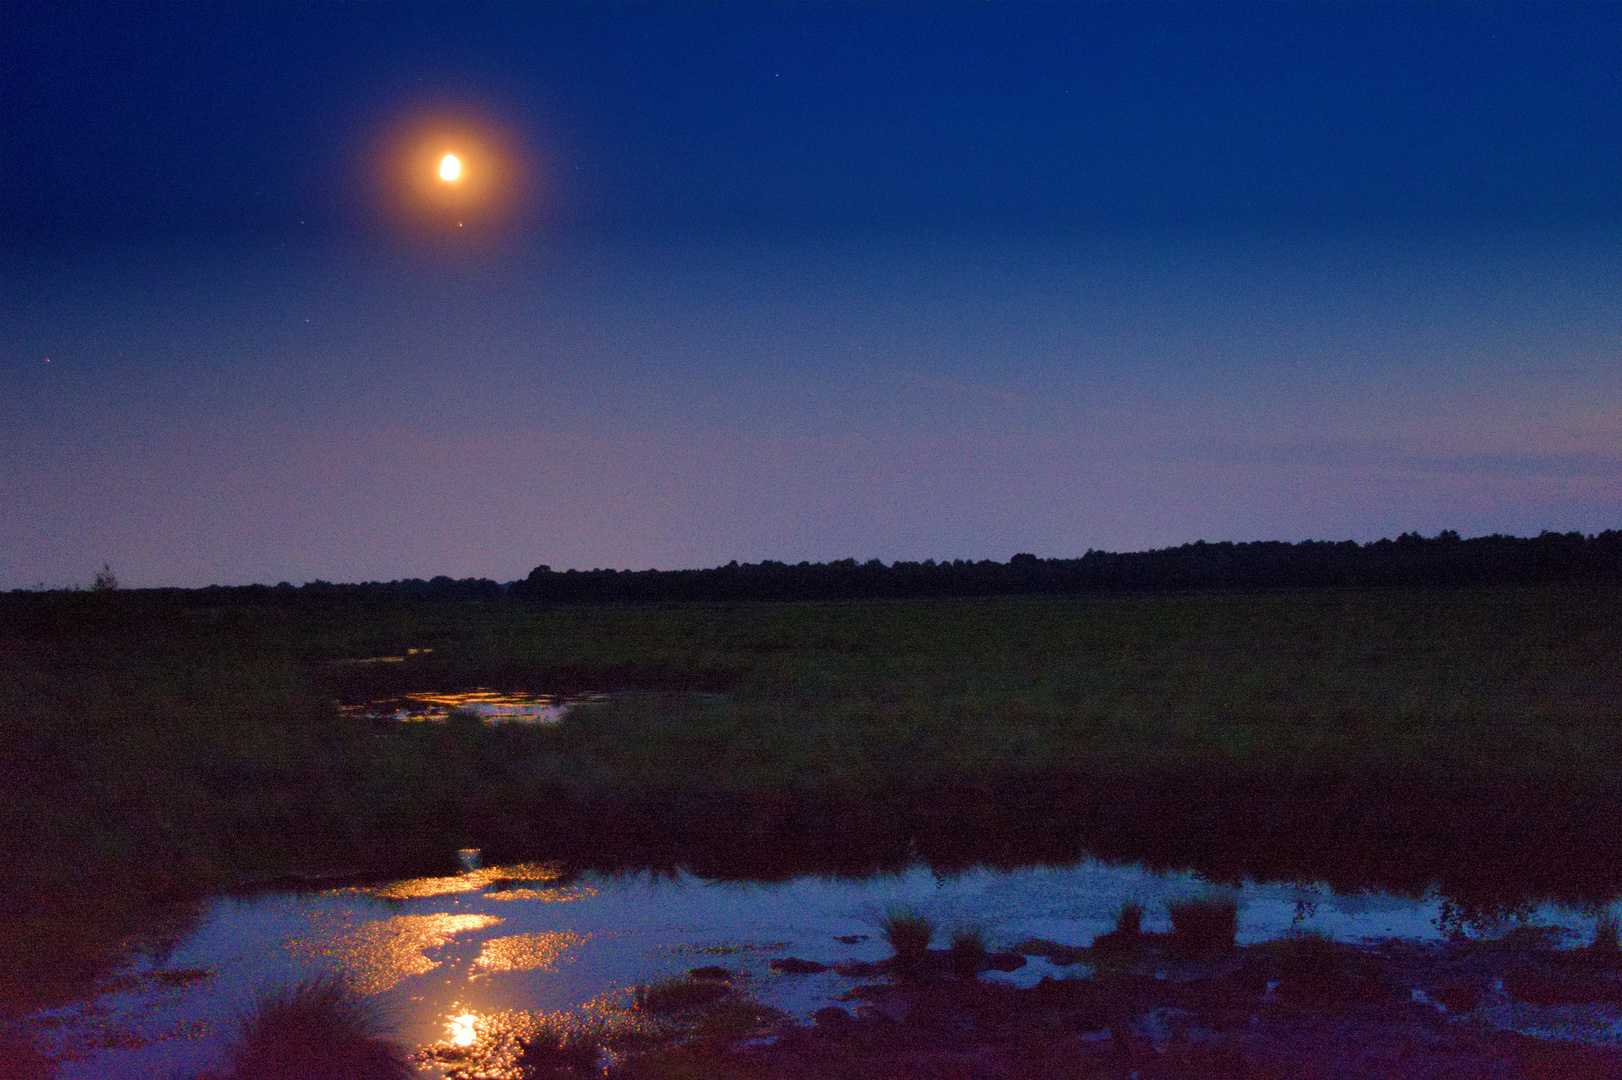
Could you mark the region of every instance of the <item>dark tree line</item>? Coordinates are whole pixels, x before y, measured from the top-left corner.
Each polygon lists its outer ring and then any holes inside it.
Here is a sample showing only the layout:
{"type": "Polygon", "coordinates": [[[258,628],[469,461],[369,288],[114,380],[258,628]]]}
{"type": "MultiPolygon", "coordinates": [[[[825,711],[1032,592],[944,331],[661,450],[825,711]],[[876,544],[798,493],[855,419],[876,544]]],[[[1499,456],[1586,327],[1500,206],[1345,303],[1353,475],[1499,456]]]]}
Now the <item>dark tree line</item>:
{"type": "Polygon", "coordinates": [[[453,579],[441,574],[429,580],[417,579],[349,584],[338,584],[316,580],[297,587],[285,582],[275,586],[255,585],[236,587],[209,586],[193,593],[216,594],[234,599],[273,599],[277,597],[326,600],[366,599],[413,600],[483,600],[500,599],[509,587],[493,580],[478,578],[453,579]]]}
{"type": "Polygon", "coordinates": [[[1347,587],[1458,587],[1507,584],[1622,582],[1622,529],[1594,534],[1544,532],[1533,539],[1494,535],[1465,540],[1449,529],[1430,539],[1412,532],[1368,543],[1319,541],[1199,542],[1145,552],[1119,553],[1091,550],[1074,559],[1045,559],[1018,553],[1008,561],[866,561],[730,563],[710,569],[625,571],[609,569],[554,571],[542,564],[521,580],[504,584],[486,578],[435,578],[344,584],[317,580],[301,585],[210,586],[200,589],[133,590],[144,595],[164,595],[184,603],[308,601],[484,601],[504,598],[557,603],[656,603],[952,597],[1003,595],[1347,587]]]}
{"type": "Polygon", "coordinates": [[[1496,535],[1465,540],[1449,529],[1430,539],[1413,532],[1365,544],[1348,541],[1193,543],[1171,548],[1124,554],[1091,550],[1078,559],[1043,559],[1019,553],[1005,563],[989,561],[858,562],[854,559],[792,565],[769,560],[754,564],[731,563],[711,569],[667,571],[554,571],[543,565],[509,587],[509,594],[529,600],[570,603],[806,600],[1243,589],[1397,586],[1452,587],[1504,584],[1622,581],[1622,530],[1608,530],[1595,535],[1545,532],[1533,539],[1496,535]]]}
{"type": "MultiPolygon", "coordinates": [[[[333,583],[318,579],[299,586],[284,582],[274,586],[259,584],[240,586],[212,585],[194,589],[174,588],[126,589],[101,585],[99,573],[97,582],[86,595],[104,594],[116,590],[119,596],[161,598],[187,604],[296,601],[418,601],[495,600],[505,596],[511,587],[490,579],[477,578],[455,579],[442,575],[429,580],[407,579],[387,582],[333,583]]],[[[8,596],[24,601],[33,596],[44,598],[70,596],[80,589],[42,591],[14,590],[8,596]]]]}

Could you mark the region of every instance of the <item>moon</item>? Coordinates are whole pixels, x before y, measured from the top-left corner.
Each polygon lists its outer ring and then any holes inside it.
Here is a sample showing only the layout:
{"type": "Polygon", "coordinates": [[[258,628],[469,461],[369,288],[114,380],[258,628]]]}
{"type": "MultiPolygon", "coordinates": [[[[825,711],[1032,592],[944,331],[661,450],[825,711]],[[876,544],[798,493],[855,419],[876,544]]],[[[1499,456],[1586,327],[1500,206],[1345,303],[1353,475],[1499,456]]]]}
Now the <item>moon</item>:
{"type": "Polygon", "coordinates": [[[401,116],[395,124],[379,129],[367,155],[356,154],[357,162],[368,161],[369,184],[377,195],[377,208],[391,225],[414,232],[426,228],[435,236],[475,233],[488,236],[496,226],[529,221],[540,209],[541,188],[536,149],[529,134],[521,128],[506,129],[492,121],[438,110],[401,116]]]}

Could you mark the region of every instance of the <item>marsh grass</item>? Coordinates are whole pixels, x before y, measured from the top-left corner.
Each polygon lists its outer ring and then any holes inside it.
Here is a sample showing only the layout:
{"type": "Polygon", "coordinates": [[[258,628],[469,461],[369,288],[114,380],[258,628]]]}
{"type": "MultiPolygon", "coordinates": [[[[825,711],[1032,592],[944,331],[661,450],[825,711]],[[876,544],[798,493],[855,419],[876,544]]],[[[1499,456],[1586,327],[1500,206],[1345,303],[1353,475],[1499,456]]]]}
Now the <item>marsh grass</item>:
{"type": "Polygon", "coordinates": [[[1115,933],[1126,936],[1140,935],[1144,909],[1141,904],[1134,901],[1125,901],[1118,910],[1114,929],[1115,933]]]}
{"type": "Polygon", "coordinates": [[[667,980],[663,985],[709,983],[703,994],[693,995],[689,987],[676,990],[673,997],[681,1007],[658,1013],[652,1026],[639,1024],[632,1030],[600,1040],[620,1055],[610,1074],[618,1079],[691,1077],[712,1080],[733,1076],[738,1063],[727,1053],[740,1040],[759,1035],[783,1023],[788,1015],[736,991],[713,997],[714,988],[732,989],[718,979],[694,978],[667,980]]]}
{"type": "Polygon", "coordinates": [[[637,1008],[656,1015],[682,1012],[715,1002],[733,991],[728,981],[686,975],[651,983],[639,983],[632,987],[633,1002],[637,1008]]]}
{"type": "Polygon", "coordinates": [[[1205,957],[1224,954],[1234,947],[1237,928],[1237,902],[1228,898],[1212,898],[1174,902],[1167,906],[1173,929],[1170,941],[1173,952],[1188,957],[1205,957]]]}
{"type": "Polygon", "coordinates": [[[738,994],[718,999],[698,1012],[698,1022],[693,1034],[696,1039],[724,1043],[758,1034],[761,1030],[786,1019],[787,1014],[770,1006],[766,1006],[745,995],[738,994]]]}
{"type": "Polygon", "coordinates": [[[1592,953],[1600,957],[1615,958],[1622,954],[1622,946],[1619,941],[1619,917],[1613,914],[1601,915],[1597,922],[1594,939],[1589,948],[1592,953]]]}
{"type": "Polygon", "coordinates": [[[559,1076],[595,1076],[602,1051],[598,1033],[555,1027],[544,1027],[522,1041],[515,1063],[520,1075],[537,1079],[559,1076]]]}
{"type": "Polygon", "coordinates": [[[985,929],[977,924],[958,928],[953,934],[950,947],[950,957],[954,974],[961,979],[970,979],[975,977],[989,955],[985,929]]]}
{"type": "Polygon", "coordinates": [[[912,909],[903,907],[888,911],[880,925],[881,934],[894,952],[897,971],[905,977],[914,977],[921,974],[929,945],[934,935],[934,927],[926,917],[912,909]]]}
{"type": "Polygon", "coordinates": [[[238,1017],[238,1034],[229,1050],[229,1080],[404,1080],[415,1075],[402,1050],[385,1037],[392,1029],[379,1007],[363,998],[338,976],[324,976],[303,981],[294,987],[262,990],[251,1011],[238,1017]]]}

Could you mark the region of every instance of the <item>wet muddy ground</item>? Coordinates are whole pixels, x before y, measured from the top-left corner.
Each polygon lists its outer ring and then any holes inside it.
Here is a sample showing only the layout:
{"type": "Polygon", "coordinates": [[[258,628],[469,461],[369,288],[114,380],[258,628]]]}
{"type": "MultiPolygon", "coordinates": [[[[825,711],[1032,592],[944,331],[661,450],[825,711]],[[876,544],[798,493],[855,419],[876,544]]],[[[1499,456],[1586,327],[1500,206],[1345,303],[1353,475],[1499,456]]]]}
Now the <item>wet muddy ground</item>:
{"type": "Polygon", "coordinates": [[[1036,960],[1089,974],[1046,976],[1027,989],[954,974],[951,954],[936,950],[910,978],[895,978],[893,965],[845,965],[880,977],[853,988],[840,1004],[820,1009],[810,1024],[784,1024],[763,1038],[739,1042],[701,1039],[628,1059],[610,1074],[628,1078],[694,1075],[822,1080],[837,1077],[954,1080],[960,1078],[1303,1078],[1471,1080],[1478,1078],[1617,1078],[1622,1074],[1622,965],[1614,953],[1551,948],[1534,933],[1491,942],[1421,944],[1396,941],[1304,951],[1284,940],[1243,947],[1200,962],[1181,961],[1165,949],[1170,937],[1148,934],[1122,945],[1077,949],[1035,940],[988,960],[996,968],[1016,970],[1036,960]]]}

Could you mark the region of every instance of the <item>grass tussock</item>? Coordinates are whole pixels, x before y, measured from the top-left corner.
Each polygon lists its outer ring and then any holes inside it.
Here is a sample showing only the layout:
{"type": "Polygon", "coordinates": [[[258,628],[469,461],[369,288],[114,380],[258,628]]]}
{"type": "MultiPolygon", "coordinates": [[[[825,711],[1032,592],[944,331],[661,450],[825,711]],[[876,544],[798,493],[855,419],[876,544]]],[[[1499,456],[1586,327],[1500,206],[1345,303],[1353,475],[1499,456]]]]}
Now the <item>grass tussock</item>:
{"type": "Polygon", "coordinates": [[[961,979],[974,978],[987,959],[989,952],[984,928],[976,924],[960,928],[953,934],[950,947],[950,957],[954,974],[961,979]]]}
{"type": "Polygon", "coordinates": [[[1622,953],[1622,943],[1619,943],[1619,925],[1622,921],[1616,914],[1607,914],[1600,917],[1596,924],[1595,937],[1589,948],[1593,953],[1600,956],[1614,958],[1622,953]]]}
{"type": "Polygon", "coordinates": [[[880,926],[881,934],[894,951],[897,962],[902,965],[915,967],[922,962],[934,935],[934,925],[923,915],[910,908],[898,908],[887,913],[880,926]]]}
{"type": "Polygon", "coordinates": [[[403,1050],[386,1038],[391,1028],[379,1007],[363,998],[339,977],[325,976],[306,980],[293,987],[260,991],[252,1011],[239,1018],[238,1033],[229,1053],[228,1080],[403,1080],[415,1076],[403,1050]]]}
{"type": "Polygon", "coordinates": [[[564,1076],[593,1076],[597,1074],[602,1049],[598,1038],[591,1032],[546,1028],[535,1033],[521,1043],[515,1064],[521,1076],[537,1078],[564,1076]]]}
{"type": "Polygon", "coordinates": [[[633,1002],[638,1009],[657,1015],[679,1013],[715,1002],[733,992],[730,983],[724,980],[698,977],[689,974],[652,983],[638,983],[632,989],[633,1002]]]}
{"type": "Polygon", "coordinates": [[[701,1001],[684,989],[678,993],[682,1008],[658,1015],[651,1027],[639,1025],[637,1032],[607,1037],[601,1041],[618,1054],[618,1060],[610,1074],[619,1080],[689,1077],[717,1080],[735,1075],[733,1068],[739,1063],[729,1052],[740,1040],[755,1037],[783,1023],[788,1015],[737,991],[710,998],[715,988],[728,989],[728,984],[716,979],[689,978],[668,980],[667,984],[709,983],[701,1001]]]}
{"type": "Polygon", "coordinates": [[[1168,910],[1173,929],[1170,941],[1173,950],[1182,955],[1192,957],[1206,957],[1225,953],[1234,947],[1237,928],[1238,903],[1228,898],[1213,898],[1175,902],[1169,905],[1168,910]]]}

